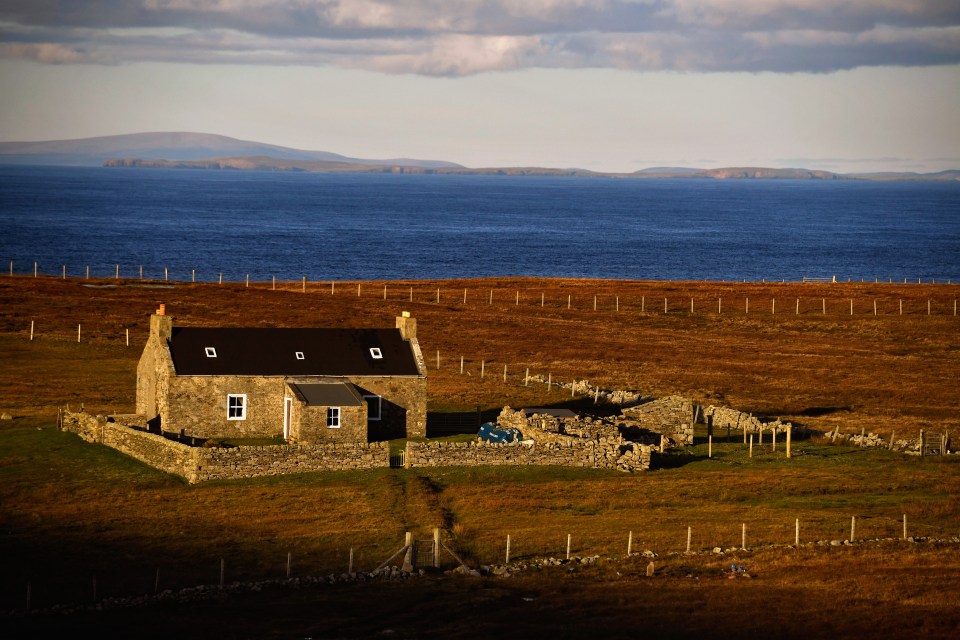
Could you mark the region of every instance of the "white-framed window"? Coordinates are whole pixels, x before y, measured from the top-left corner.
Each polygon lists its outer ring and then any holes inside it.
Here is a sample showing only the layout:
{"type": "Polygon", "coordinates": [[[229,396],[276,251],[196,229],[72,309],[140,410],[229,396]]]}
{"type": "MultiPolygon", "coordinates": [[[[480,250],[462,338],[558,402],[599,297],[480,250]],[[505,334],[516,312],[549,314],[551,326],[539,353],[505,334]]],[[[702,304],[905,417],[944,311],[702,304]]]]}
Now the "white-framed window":
{"type": "Polygon", "coordinates": [[[205,355],[209,358],[215,358],[218,356],[217,355],[215,347],[205,347],[205,355]]]}
{"type": "Polygon", "coordinates": [[[247,398],[246,394],[228,394],[227,399],[227,420],[246,420],[246,412],[247,398]]]}
{"type": "Polygon", "coordinates": [[[382,359],[383,357],[381,349],[377,347],[372,347],[374,348],[370,348],[370,354],[373,359],[382,359]]]}
{"type": "Polygon", "coordinates": [[[327,428],[340,428],[340,407],[329,407],[327,410],[327,428]]]}
{"type": "Polygon", "coordinates": [[[305,358],[304,353],[300,351],[295,352],[295,354],[296,360],[304,360],[305,358]]]}
{"type": "Polygon", "coordinates": [[[368,415],[368,421],[377,421],[381,420],[382,399],[379,395],[366,394],[362,397],[367,401],[368,415]]]}

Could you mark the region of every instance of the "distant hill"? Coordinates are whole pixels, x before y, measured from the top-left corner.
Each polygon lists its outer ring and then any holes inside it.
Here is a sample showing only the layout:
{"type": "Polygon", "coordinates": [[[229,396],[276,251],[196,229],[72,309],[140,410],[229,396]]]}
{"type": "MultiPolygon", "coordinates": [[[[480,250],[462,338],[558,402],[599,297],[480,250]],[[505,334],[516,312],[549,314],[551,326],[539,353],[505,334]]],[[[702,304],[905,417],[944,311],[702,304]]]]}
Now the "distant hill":
{"type": "Polygon", "coordinates": [[[102,164],[108,167],[183,169],[244,170],[309,172],[320,173],[390,173],[452,175],[503,175],[526,176],[596,176],[616,174],[601,174],[580,169],[561,169],[536,167],[468,168],[457,165],[443,166],[405,165],[393,160],[374,161],[287,160],[264,156],[244,156],[211,158],[198,160],[175,160],[132,158],[109,159],[102,164]]]}
{"type": "Polygon", "coordinates": [[[158,132],[119,135],[70,140],[22,142],[0,142],[0,164],[11,164],[224,170],[241,170],[358,173],[399,173],[465,175],[608,177],[640,179],[827,180],[923,180],[960,181],[960,169],[931,173],[889,172],[845,174],[798,168],[734,167],[707,169],[684,167],[651,167],[631,173],[597,172],[575,168],[525,167],[498,167],[470,168],[448,161],[404,158],[382,159],[361,159],[324,151],[309,151],[203,133],[175,132],[158,132]]]}
{"type": "Polygon", "coordinates": [[[934,180],[955,181],[960,180],[960,170],[948,170],[932,173],[900,172],[884,172],[864,173],[846,174],[846,177],[857,179],[874,180],[934,180]]]}
{"type": "Polygon", "coordinates": [[[101,166],[107,161],[119,158],[135,158],[149,160],[187,161],[223,157],[268,157],[281,160],[321,161],[360,164],[386,164],[400,166],[437,168],[442,167],[456,168],[462,166],[451,162],[402,158],[382,160],[370,160],[353,158],[325,151],[310,151],[235,139],[213,134],[178,132],[159,132],[118,135],[80,139],[31,142],[0,142],[0,163],[9,164],[84,166],[101,166]]]}

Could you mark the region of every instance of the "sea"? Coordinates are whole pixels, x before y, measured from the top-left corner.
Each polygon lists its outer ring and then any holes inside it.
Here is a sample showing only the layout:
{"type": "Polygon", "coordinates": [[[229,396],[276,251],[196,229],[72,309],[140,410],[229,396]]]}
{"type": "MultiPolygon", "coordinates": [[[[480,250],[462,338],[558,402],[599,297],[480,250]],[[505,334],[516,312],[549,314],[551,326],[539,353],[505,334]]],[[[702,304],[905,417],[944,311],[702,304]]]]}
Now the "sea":
{"type": "Polygon", "coordinates": [[[178,280],[239,281],[299,280],[304,276],[313,281],[394,280],[521,276],[647,280],[786,281],[837,276],[838,280],[960,282],[960,182],[650,179],[560,177],[357,174],[62,167],[0,166],[0,273],[6,273],[10,260],[16,273],[57,274],[104,277],[138,277],[141,264],[145,278],[178,280]]]}

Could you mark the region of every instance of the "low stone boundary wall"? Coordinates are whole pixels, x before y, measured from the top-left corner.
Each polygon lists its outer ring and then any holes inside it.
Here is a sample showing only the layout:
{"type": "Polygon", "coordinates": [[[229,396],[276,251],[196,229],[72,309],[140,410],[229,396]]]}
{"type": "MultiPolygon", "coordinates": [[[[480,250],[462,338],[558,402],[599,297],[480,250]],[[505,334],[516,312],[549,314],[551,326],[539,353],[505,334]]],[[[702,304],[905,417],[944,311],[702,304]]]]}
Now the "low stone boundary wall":
{"type": "Polygon", "coordinates": [[[319,471],[358,470],[389,467],[389,447],[384,443],[354,444],[300,445],[294,444],[257,447],[239,447],[198,449],[197,481],[264,476],[319,471]]]}
{"type": "Polygon", "coordinates": [[[158,469],[180,476],[192,483],[215,479],[234,479],[316,471],[353,470],[389,467],[389,448],[385,443],[312,445],[277,445],[273,446],[212,448],[194,447],[142,430],[142,420],[136,418],[122,422],[115,422],[103,416],[81,413],[64,413],[62,424],[64,430],[76,433],[87,441],[106,445],[158,469]]]}
{"type": "Polygon", "coordinates": [[[82,412],[64,414],[62,424],[63,430],[76,433],[86,441],[106,445],[155,468],[180,476],[192,483],[197,481],[198,449],[169,440],[163,436],[138,429],[141,425],[137,424],[130,425],[110,421],[103,416],[95,416],[82,412]]]}
{"type": "Polygon", "coordinates": [[[408,442],[405,454],[405,467],[532,465],[544,465],[616,469],[629,472],[649,469],[652,447],[635,443],[622,443],[612,440],[571,440],[567,442],[493,444],[481,441],[462,443],[426,443],[408,442]]]}

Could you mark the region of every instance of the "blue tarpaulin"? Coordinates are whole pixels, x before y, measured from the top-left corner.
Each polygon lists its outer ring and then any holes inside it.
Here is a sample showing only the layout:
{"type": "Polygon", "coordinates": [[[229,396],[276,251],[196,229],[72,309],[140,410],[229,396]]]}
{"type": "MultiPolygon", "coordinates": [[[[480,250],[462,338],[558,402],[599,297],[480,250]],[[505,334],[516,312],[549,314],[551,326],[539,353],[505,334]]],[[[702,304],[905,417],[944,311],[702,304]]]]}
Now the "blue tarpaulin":
{"type": "Polygon", "coordinates": [[[484,423],[478,432],[478,437],[487,442],[494,443],[510,443],[521,440],[521,434],[518,430],[513,428],[499,429],[490,423],[484,423]]]}

